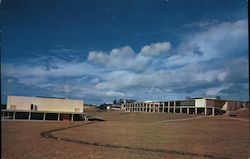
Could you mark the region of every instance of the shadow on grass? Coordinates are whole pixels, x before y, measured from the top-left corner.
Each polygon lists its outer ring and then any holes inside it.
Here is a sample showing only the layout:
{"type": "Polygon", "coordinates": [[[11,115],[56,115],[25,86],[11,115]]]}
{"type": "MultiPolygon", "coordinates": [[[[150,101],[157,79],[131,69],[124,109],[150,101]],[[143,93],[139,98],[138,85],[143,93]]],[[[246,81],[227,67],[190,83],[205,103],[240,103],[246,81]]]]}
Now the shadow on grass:
{"type": "Polygon", "coordinates": [[[89,118],[88,121],[105,121],[105,120],[97,118],[89,118]]]}

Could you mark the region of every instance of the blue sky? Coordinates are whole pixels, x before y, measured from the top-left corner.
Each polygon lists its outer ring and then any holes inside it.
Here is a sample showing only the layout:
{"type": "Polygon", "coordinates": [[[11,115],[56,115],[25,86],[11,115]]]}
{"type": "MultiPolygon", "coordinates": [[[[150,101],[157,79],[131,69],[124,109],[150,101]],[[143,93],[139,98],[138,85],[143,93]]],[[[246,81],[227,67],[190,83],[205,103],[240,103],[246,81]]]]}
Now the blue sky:
{"type": "Polygon", "coordinates": [[[1,14],[2,48],[1,61],[2,73],[1,102],[6,103],[6,95],[49,96],[75,98],[82,99],[87,103],[100,104],[104,102],[111,102],[116,98],[131,98],[139,100],[160,100],[183,99],[187,96],[195,97],[200,96],[219,96],[223,98],[247,100],[249,95],[248,90],[248,37],[247,0],[125,0],[21,0],[1,0],[1,14]]]}

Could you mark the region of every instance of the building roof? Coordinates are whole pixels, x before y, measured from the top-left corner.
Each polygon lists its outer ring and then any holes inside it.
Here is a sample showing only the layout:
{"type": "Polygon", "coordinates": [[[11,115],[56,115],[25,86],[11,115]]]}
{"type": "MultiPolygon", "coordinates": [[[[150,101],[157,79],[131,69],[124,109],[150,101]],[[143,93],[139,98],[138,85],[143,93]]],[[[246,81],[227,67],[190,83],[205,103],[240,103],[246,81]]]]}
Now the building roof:
{"type": "Polygon", "coordinates": [[[48,98],[61,99],[67,99],[69,98],[61,97],[54,97],[42,96],[37,96],[35,97],[42,98],[48,98]]]}

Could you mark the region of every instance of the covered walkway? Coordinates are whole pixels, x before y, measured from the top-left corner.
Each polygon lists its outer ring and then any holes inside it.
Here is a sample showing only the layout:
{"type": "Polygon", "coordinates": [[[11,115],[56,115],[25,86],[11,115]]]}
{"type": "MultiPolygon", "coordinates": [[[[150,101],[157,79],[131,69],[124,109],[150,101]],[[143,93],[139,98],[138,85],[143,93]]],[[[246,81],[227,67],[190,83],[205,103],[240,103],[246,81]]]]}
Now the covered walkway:
{"type": "Polygon", "coordinates": [[[45,120],[50,120],[61,121],[65,120],[72,121],[88,121],[88,116],[82,113],[63,112],[44,111],[33,111],[13,110],[1,110],[1,119],[4,120],[45,120]]]}

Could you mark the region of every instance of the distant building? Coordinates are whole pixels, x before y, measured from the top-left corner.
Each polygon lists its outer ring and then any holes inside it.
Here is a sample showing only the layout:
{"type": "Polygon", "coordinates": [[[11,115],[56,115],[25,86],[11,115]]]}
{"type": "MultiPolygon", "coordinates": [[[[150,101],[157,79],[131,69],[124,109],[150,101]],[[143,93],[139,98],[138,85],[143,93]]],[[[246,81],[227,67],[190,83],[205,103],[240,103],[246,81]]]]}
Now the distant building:
{"type": "Polygon", "coordinates": [[[84,112],[93,112],[97,111],[97,107],[94,105],[88,104],[84,104],[84,112]]]}
{"type": "Polygon", "coordinates": [[[180,113],[195,114],[214,115],[216,112],[216,110],[232,111],[244,107],[244,102],[239,101],[227,100],[218,99],[214,98],[201,97],[199,98],[190,98],[185,100],[165,101],[154,102],[152,101],[137,102],[131,103],[124,103],[122,106],[122,111],[131,112],[144,112],[163,113],[180,113]]]}
{"type": "Polygon", "coordinates": [[[105,107],[107,108],[105,109],[110,110],[111,108],[111,106],[109,105],[105,107]]]}
{"type": "Polygon", "coordinates": [[[122,107],[122,105],[116,104],[112,104],[114,105],[110,105],[105,108],[108,110],[121,111],[122,107]]]}
{"type": "Polygon", "coordinates": [[[83,100],[69,99],[65,98],[43,97],[39,97],[17,96],[8,96],[7,103],[7,109],[2,112],[1,116],[5,119],[19,119],[17,118],[26,119],[38,119],[49,120],[54,120],[52,119],[59,120],[70,120],[72,121],[76,119],[78,120],[79,118],[83,117],[83,113],[84,105],[83,100]]]}

